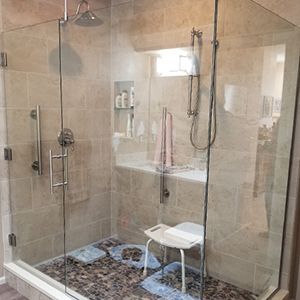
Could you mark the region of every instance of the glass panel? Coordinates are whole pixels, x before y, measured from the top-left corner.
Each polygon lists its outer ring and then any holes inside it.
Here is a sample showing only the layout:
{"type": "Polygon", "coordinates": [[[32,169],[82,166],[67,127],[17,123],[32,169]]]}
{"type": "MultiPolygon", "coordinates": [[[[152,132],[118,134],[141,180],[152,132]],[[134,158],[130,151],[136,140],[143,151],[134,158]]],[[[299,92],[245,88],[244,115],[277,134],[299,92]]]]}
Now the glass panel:
{"type": "MultiPolygon", "coordinates": [[[[153,285],[148,289],[155,295],[158,284],[165,287],[160,293],[160,297],[174,299],[185,293],[193,299],[200,299],[203,276],[206,272],[204,266],[201,265],[201,257],[204,257],[204,203],[207,179],[207,158],[208,136],[209,98],[211,87],[211,64],[213,21],[213,6],[209,4],[209,8],[204,11],[198,10],[196,19],[179,28],[169,29],[168,34],[175,37],[172,41],[163,42],[160,48],[155,51],[153,71],[150,76],[150,127],[152,131],[156,124],[160,125],[163,106],[168,110],[166,125],[166,149],[164,171],[164,181],[159,185],[162,191],[161,202],[159,208],[158,223],[163,224],[161,230],[164,237],[162,241],[154,237],[154,241],[163,247],[157,252],[162,262],[163,271],[158,271],[147,279],[153,285]],[[211,18],[203,18],[204,14],[211,18]]],[[[155,157],[160,136],[159,130],[156,140],[150,142],[148,153],[150,157],[155,157]]],[[[191,12],[186,13],[191,19],[191,12]]]]}
{"type": "MultiPolygon", "coordinates": [[[[65,131],[73,132],[73,136],[64,147],[68,150],[68,185],[65,191],[65,218],[66,230],[65,234],[66,274],[66,280],[67,292],[74,294],[73,291],[88,297],[94,292],[98,295],[103,287],[102,276],[97,280],[95,276],[108,265],[104,257],[108,254],[102,250],[102,240],[109,241],[111,234],[111,130],[110,77],[110,28],[111,24],[110,7],[93,12],[101,21],[99,26],[83,26],[80,18],[70,20],[60,25],[61,51],[61,66],[64,124],[65,131]]],[[[63,260],[57,262],[55,266],[58,275],[61,280],[64,275],[63,260]]],[[[107,279],[112,283],[113,279],[108,273],[107,279]]]]}
{"type": "Polygon", "coordinates": [[[249,299],[255,296],[269,295],[277,288],[280,269],[280,262],[290,154],[292,140],[299,55],[299,34],[294,26],[251,1],[221,0],[219,4],[219,18],[218,39],[220,44],[217,59],[217,139],[211,150],[208,221],[208,240],[210,244],[207,263],[209,275],[236,286],[233,290],[235,294],[249,299]]]}
{"type": "MultiPolygon", "coordinates": [[[[10,206],[7,212],[11,211],[12,217],[12,231],[16,236],[17,246],[13,248],[13,260],[21,260],[32,266],[38,265],[44,261],[63,254],[63,194],[61,188],[56,188],[53,194],[50,193],[49,160],[49,150],[52,149],[54,154],[59,154],[62,150],[57,141],[57,135],[61,127],[60,79],[58,59],[59,57],[58,22],[56,21],[3,33],[3,46],[8,58],[8,65],[4,70],[7,131],[7,146],[12,149],[12,160],[8,162],[10,206]]],[[[62,180],[62,166],[60,160],[53,161],[54,183],[62,180]]]]}
{"type": "Polygon", "coordinates": [[[146,246],[149,245],[149,254],[152,259],[148,259],[147,274],[136,271],[135,278],[139,287],[129,291],[128,298],[143,296],[150,299],[175,299],[181,295],[182,285],[180,246],[185,249],[186,275],[186,293],[199,299],[200,291],[200,255],[199,243],[195,242],[196,247],[192,247],[178,229],[166,231],[177,225],[184,223],[180,228],[200,235],[203,213],[203,204],[206,176],[206,150],[196,151],[191,144],[189,137],[193,118],[188,118],[187,113],[189,89],[189,72],[193,61],[194,67],[192,109],[198,108],[199,114],[196,118],[195,135],[195,142],[204,148],[207,144],[208,128],[208,97],[210,86],[211,42],[213,7],[210,0],[196,4],[193,12],[186,1],[171,8],[165,6],[162,2],[156,5],[136,1],[112,8],[112,74],[113,100],[118,107],[118,94],[124,90],[130,91],[134,86],[134,121],[133,132],[127,132],[127,121],[130,117],[130,113],[116,108],[114,114],[114,126],[113,147],[114,155],[112,184],[113,194],[113,216],[117,224],[116,232],[123,242],[146,246]],[[191,31],[193,26],[204,34],[199,39],[195,36],[195,56],[191,56],[191,31]],[[196,67],[199,63],[200,71],[200,103],[197,108],[197,94],[198,80],[196,67]]]}

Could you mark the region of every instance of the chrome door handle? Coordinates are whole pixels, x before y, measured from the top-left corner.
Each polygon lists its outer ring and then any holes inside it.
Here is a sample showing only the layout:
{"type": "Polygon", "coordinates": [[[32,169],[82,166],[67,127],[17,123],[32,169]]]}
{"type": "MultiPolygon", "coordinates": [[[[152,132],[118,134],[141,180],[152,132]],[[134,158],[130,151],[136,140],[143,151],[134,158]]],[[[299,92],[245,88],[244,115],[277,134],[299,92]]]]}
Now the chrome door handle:
{"type": "Polygon", "coordinates": [[[50,193],[53,194],[54,190],[55,187],[64,186],[68,186],[68,149],[64,149],[64,154],[53,155],[52,152],[52,150],[49,150],[49,161],[50,189],[50,193]],[[64,167],[64,171],[63,182],[54,183],[53,176],[53,159],[63,159],[64,167]]]}
{"type": "Polygon", "coordinates": [[[42,156],[41,137],[41,131],[40,112],[40,106],[36,104],[36,108],[31,111],[31,118],[36,120],[36,126],[37,144],[37,161],[34,161],[32,164],[32,168],[39,173],[38,174],[38,175],[42,175],[42,156]]]}

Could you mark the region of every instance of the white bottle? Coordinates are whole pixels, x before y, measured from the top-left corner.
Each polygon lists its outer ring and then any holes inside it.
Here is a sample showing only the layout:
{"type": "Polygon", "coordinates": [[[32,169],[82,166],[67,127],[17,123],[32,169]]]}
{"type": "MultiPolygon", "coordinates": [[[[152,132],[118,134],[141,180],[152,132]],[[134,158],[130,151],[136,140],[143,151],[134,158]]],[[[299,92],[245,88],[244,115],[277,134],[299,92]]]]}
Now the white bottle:
{"type": "Polygon", "coordinates": [[[132,137],[132,129],[131,118],[131,114],[128,114],[127,119],[126,135],[129,139],[130,138],[132,137]]]}
{"type": "Polygon", "coordinates": [[[115,107],[118,108],[122,108],[122,97],[120,92],[116,97],[115,100],[115,107]]]}
{"type": "Polygon", "coordinates": [[[134,118],[134,114],[132,114],[131,123],[131,133],[132,137],[135,137],[135,125],[134,118]]]}
{"type": "Polygon", "coordinates": [[[122,101],[122,108],[128,108],[129,106],[128,96],[128,92],[125,90],[122,91],[122,97],[121,95],[122,101]]]}
{"type": "Polygon", "coordinates": [[[143,122],[142,120],[139,124],[137,131],[137,135],[139,139],[140,142],[143,142],[144,137],[145,127],[143,122]]]}
{"type": "Polygon", "coordinates": [[[155,120],[154,120],[151,127],[152,138],[152,142],[155,143],[158,131],[157,124],[155,120]]]}
{"type": "Polygon", "coordinates": [[[130,107],[134,107],[135,96],[134,87],[131,87],[130,90],[130,107]]]}

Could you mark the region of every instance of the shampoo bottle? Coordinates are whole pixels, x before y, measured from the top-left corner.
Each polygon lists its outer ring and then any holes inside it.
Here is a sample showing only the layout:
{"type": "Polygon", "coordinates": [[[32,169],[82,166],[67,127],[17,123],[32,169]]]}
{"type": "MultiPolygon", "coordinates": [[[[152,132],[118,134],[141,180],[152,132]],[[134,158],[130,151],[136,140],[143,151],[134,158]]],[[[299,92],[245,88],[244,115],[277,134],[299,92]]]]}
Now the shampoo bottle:
{"type": "Polygon", "coordinates": [[[129,107],[128,103],[129,105],[128,101],[129,103],[128,98],[128,92],[125,90],[123,90],[121,96],[122,102],[122,106],[123,108],[127,108],[129,107]]]}
{"type": "Polygon", "coordinates": [[[116,97],[115,100],[115,107],[117,108],[121,108],[122,106],[122,97],[120,92],[116,97]]]}

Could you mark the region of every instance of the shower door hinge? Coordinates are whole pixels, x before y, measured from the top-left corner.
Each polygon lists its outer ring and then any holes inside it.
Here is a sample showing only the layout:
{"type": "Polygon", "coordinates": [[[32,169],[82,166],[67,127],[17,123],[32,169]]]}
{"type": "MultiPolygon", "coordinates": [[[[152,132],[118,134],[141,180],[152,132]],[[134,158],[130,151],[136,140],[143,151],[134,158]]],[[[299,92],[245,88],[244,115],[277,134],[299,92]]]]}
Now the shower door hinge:
{"type": "Polygon", "coordinates": [[[9,245],[13,247],[16,247],[16,235],[13,233],[9,234],[8,237],[9,245]]]}
{"type": "Polygon", "coordinates": [[[3,69],[4,68],[8,66],[7,59],[7,53],[5,52],[0,52],[0,65],[3,69]]]}
{"type": "Polygon", "coordinates": [[[12,159],[12,149],[8,147],[5,147],[4,150],[4,160],[11,161],[12,159]]]}

